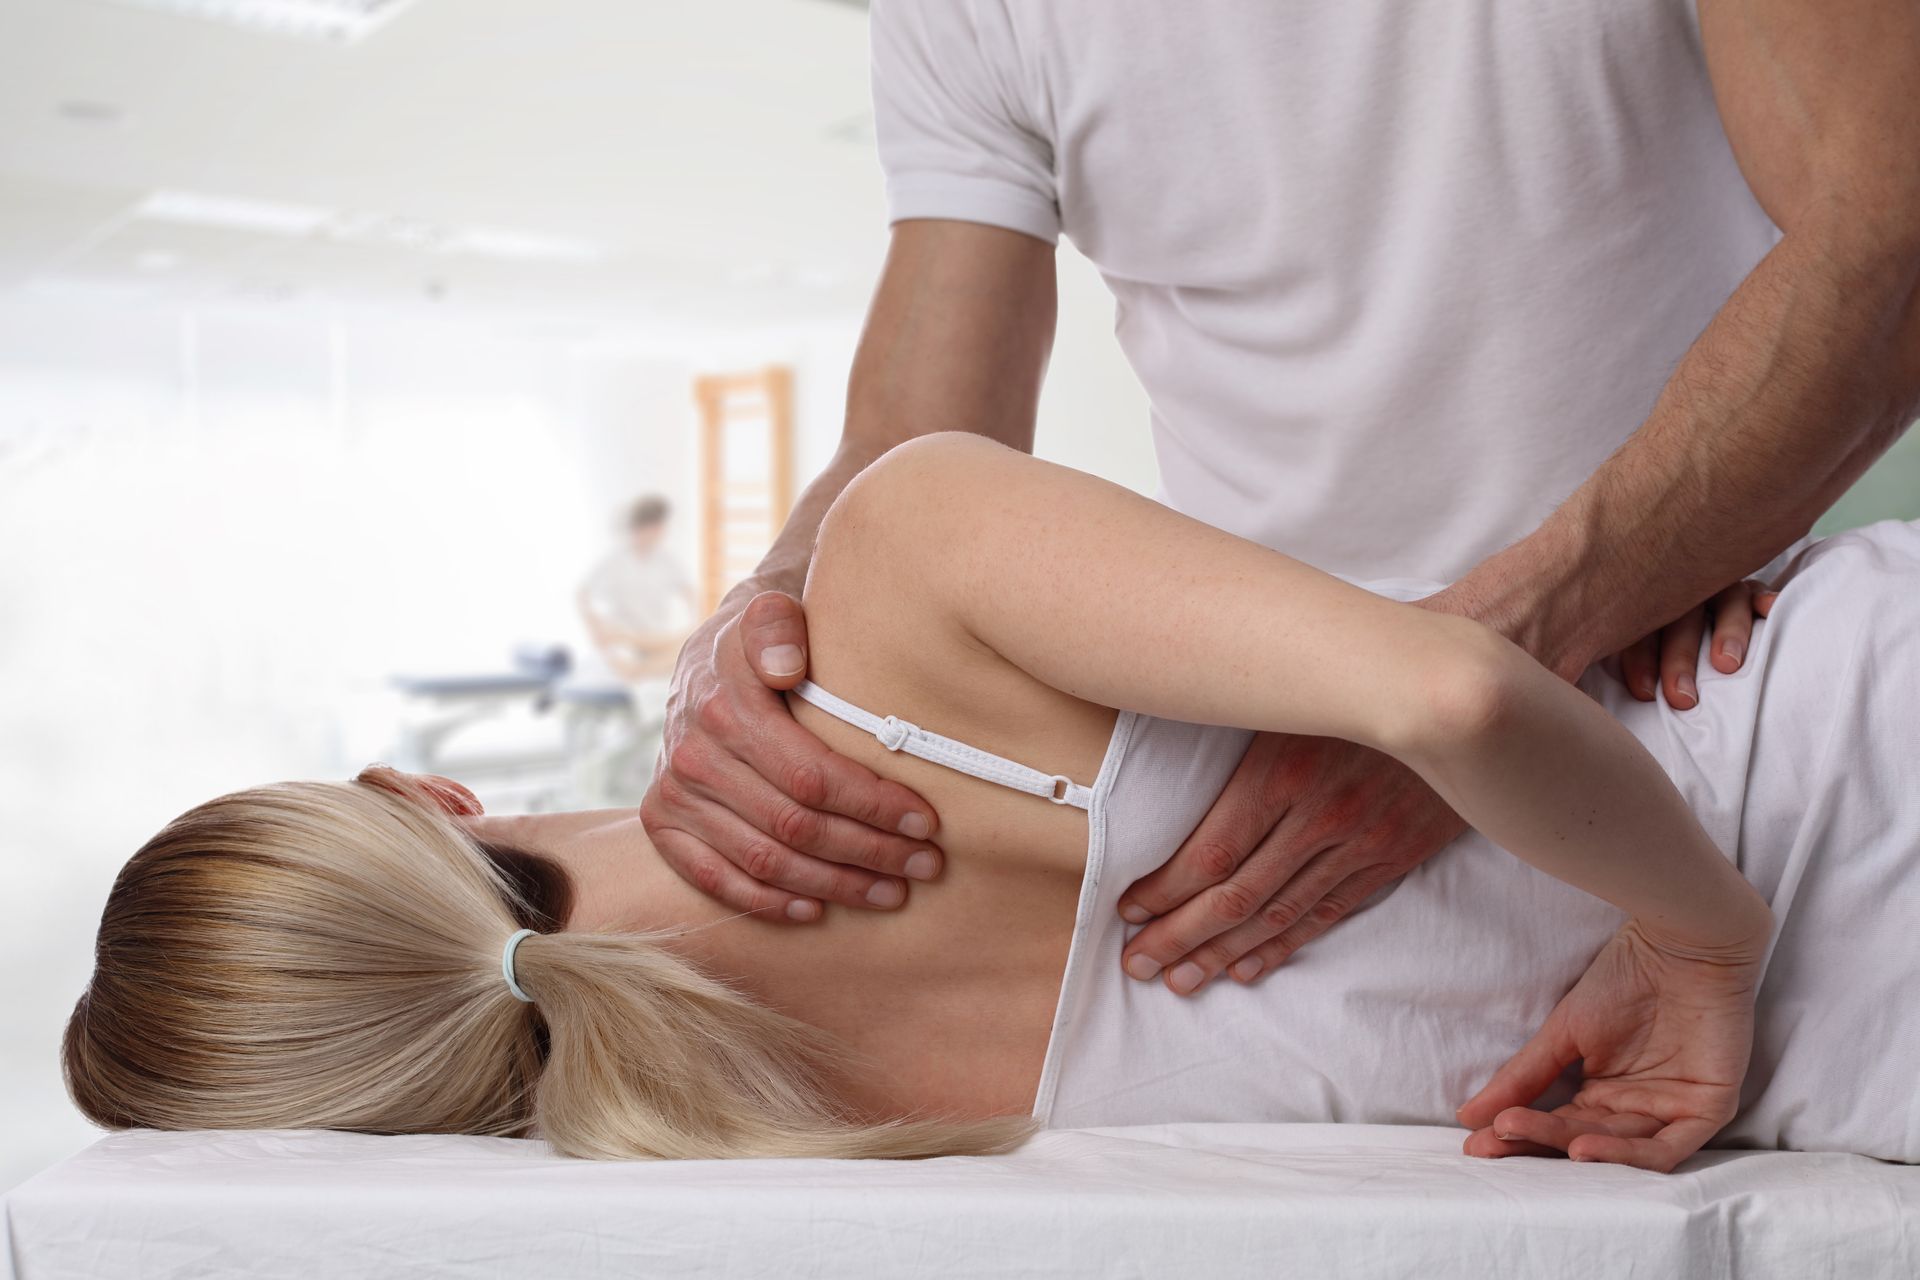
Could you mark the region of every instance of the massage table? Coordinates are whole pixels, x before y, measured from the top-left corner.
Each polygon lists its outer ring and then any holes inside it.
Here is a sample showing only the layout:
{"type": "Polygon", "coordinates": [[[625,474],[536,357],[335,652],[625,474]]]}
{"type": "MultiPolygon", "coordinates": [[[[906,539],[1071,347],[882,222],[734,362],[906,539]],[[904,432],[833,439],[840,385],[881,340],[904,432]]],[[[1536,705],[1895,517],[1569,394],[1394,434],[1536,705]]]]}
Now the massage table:
{"type": "Polygon", "coordinates": [[[900,1162],[819,1160],[604,1163],[558,1157],[536,1141],[440,1136],[379,1137],[329,1132],[133,1132],[109,1136],[13,1190],[0,1217],[0,1280],[376,1277],[823,1277],[1417,1277],[1421,1280],[1609,1276],[1806,1280],[1920,1276],[1920,1169],[1849,1155],[1720,1150],[1698,1154],[1673,1175],[1546,1159],[1473,1160],[1459,1154],[1462,1130],[1423,1127],[1229,1124],[1045,1132],[1014,1156],[900,1162]]]}

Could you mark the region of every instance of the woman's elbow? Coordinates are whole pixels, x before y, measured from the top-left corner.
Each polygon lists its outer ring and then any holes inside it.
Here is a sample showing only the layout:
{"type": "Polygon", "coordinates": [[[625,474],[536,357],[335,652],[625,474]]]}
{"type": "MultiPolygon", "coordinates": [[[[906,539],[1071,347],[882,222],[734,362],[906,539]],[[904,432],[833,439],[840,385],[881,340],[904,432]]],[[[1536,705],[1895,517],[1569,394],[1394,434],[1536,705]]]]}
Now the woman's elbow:
{"type": "Polygon", "coordinates": [[[1419,663],[1386,736],[1385,748],[1408,763],[1443,760],[1461,749],[1502,735],[1512,724],[1532,682],[1545,673],[1519,649],[1493,631],[1467,619],[1444,617],[1424,660],[1419,663]]]}

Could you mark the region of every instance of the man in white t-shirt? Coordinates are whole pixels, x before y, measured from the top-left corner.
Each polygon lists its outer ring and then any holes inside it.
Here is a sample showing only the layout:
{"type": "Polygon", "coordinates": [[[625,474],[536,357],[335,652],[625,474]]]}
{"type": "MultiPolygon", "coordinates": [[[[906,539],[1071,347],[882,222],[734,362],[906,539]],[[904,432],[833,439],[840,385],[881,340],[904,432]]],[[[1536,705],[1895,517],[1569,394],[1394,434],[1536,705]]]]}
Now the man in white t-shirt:
{"type": "MultiPolygon", "coordinates": [[[[1454,583],[1423,604],[1480,618],[1567,678],[1614,651],[1635,694],[1695,706],[1697,661],[1737,669],[1752,625],[1750,574],[1799,536],[1912,420],[1920,383],[1920,4],[1896,0],[1585,0],[1286,3],[1270,0],[873,0],[875,112],[894,235],[853,369],[843,441],[762,565],[691,639],[678,666],[665,765],[641,810],[658,848],[680,873],[736,908],[804,922],[830,901],[856,906],[927,844],[937,818],[921,798],[832,753],[788,717],[778,693],[803,678],[807,635],[797,596],[820,515],[851,477],[888,447],[919,433],[962,428],[1028,449],[1055,322],[1054,241],[1063,232],[1101,270],[1116,299],[1116,333],[1150,397],[1164,500],[1192,515],[1349,577],[1412,576],[1454,583]]],[[[1228,971],[1244,981],[1272,967],[1459,832],[1458,819],[1407,770],[1350,744],[1263,734],[1218,803],[1174,859],[1127,891],[1128,968],[1188,992],[1228,971]]]]}
{"type": "Polygon", "coordinates": [[[650,494],[636,500],[627,511],[621,543],[600,560],[578,591],[577,604],[597,649],[616,674],[630,683],[657,681],[670,674],[694,613],[694,589],[681,564],[663,544],[670,510],[665,498],[650,494]]]}

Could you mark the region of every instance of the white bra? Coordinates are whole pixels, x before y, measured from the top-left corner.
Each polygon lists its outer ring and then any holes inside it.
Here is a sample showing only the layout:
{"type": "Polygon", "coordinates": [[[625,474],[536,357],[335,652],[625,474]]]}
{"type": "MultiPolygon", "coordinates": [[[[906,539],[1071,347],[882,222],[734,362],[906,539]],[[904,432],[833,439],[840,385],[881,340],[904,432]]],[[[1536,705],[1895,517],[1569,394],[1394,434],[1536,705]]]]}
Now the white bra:
{"type": "Polygon", "coordinates": [[[806,680],[792,690],[800,697],[841,720],[873,735],[888,751],[900,751],[977,778],[1084,810],[1091,809],[1093,790],[1062,775],[1051,775],[930,731],[894,716],[879,717],[806,680]]]}

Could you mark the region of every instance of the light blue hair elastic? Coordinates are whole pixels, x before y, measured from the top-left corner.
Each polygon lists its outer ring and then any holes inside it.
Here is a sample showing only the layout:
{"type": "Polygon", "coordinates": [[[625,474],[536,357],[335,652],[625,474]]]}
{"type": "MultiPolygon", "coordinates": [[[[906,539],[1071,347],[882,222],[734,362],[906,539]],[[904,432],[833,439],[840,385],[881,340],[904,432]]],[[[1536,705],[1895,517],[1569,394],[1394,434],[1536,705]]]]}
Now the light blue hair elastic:
{"type": "Polygon", "coordinates": [[[517,984],[514,964],[514,956],[519,945],[525,938],[536,935],[537,931],[530,929],[521,929],[510,936],[503,946],[501,964],[503,978],[512,995],[521,1002],[532,1004],[535,1000],[517,984]]]}

